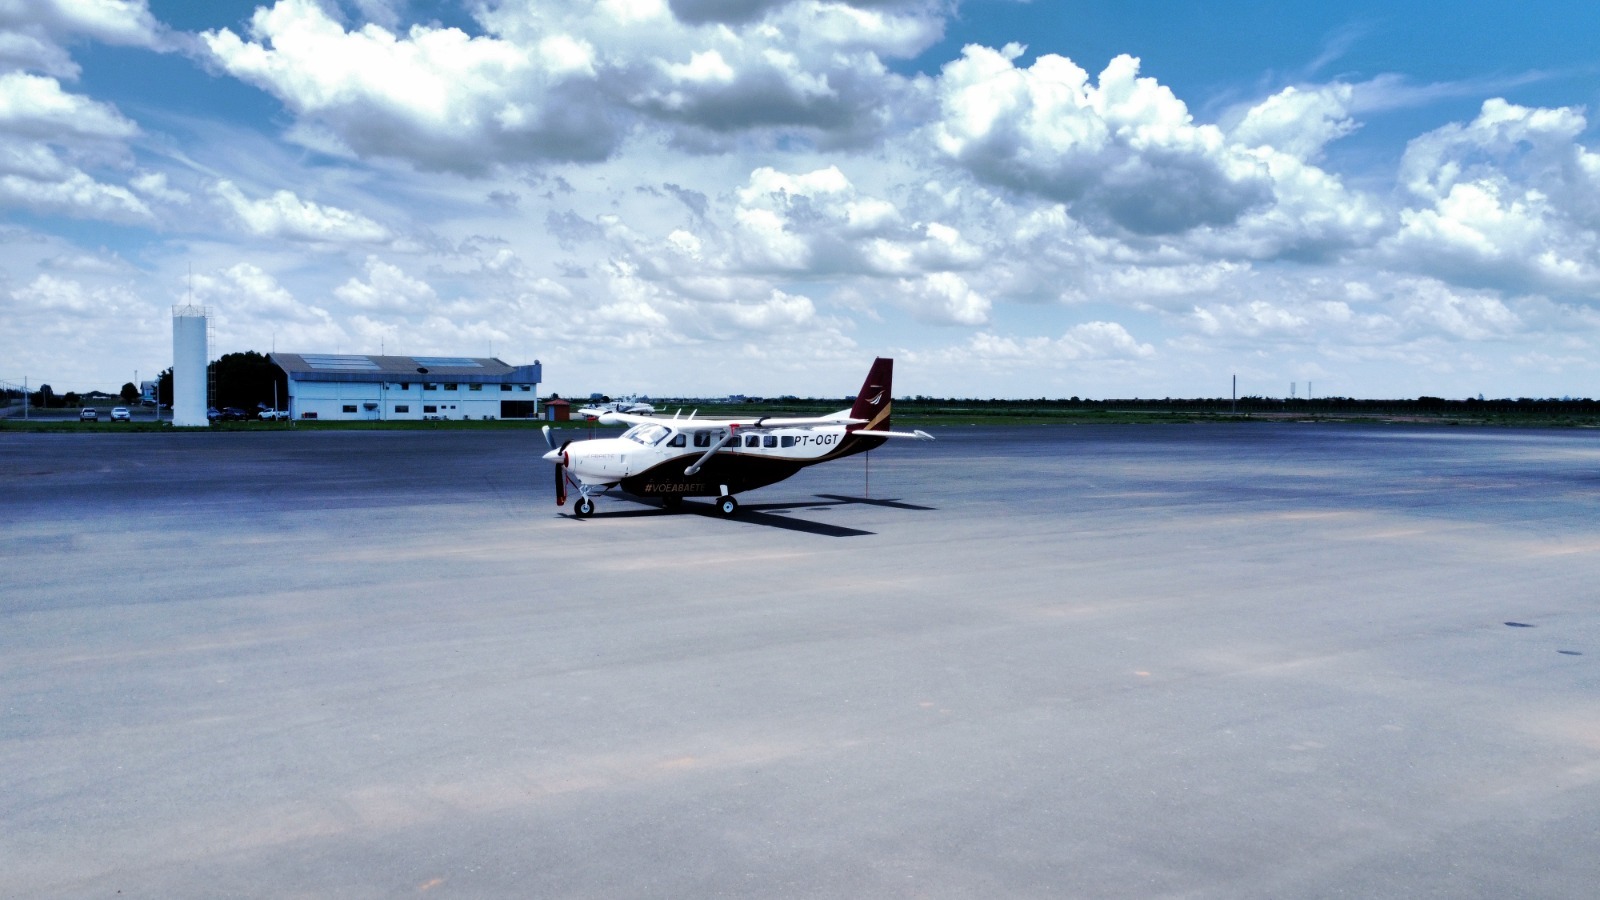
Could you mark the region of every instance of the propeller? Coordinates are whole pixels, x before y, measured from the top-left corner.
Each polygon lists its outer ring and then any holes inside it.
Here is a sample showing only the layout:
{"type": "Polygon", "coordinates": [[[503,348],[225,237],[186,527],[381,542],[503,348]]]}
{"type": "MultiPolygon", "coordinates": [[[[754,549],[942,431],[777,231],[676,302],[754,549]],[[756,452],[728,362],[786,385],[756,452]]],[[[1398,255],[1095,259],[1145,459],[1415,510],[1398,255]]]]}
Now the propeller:
{"type": "Polygon", "coordinates": [[[550,427],[547,425],[542,427],[541,432],[552,452],[544,456],[555,464],[555,477],[556,501],[558,506],[564,506],[567,496],[567,486],[568,478],[565,470],[568,462],[566,450],[571,441],[564,441],[557,449],[550,427]]]}
{"type": "Polygon", "coordinates": [[[557,463],[554,470],[555,476],[556,500],[558,507],[564,505],[567,498],[565,465],[561,463],[557,463]]]}

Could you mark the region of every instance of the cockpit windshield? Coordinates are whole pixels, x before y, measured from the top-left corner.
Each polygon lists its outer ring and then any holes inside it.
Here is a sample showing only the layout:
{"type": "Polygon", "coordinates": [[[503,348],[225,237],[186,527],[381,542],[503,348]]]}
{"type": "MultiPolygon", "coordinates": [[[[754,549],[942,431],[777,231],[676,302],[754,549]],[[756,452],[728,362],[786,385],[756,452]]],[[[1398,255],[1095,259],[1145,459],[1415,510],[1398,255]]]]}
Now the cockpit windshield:
{"type": "Polygon", "coordinates": [[[658,424],[641,424],[635,426],[624,433],[622,437],[649,447],[657,444],[671,432],[668,427],[658,424]]]}

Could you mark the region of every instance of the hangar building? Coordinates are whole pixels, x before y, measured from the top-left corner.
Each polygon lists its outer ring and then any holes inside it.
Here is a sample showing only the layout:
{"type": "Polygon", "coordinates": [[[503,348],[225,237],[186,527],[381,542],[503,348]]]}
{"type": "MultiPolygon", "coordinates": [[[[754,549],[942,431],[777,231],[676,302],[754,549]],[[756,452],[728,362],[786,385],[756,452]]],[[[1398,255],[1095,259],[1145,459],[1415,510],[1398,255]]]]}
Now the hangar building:
{"type": "Polygon", "coordinates": [[[543,370],[538,360],[529,365],[513,366],[495,358],[383,356],[271,353],[269,359],[287,374],[290,416],[295,419],[340,420],[384,420],[537,418],[537,391],[543,370]]]}

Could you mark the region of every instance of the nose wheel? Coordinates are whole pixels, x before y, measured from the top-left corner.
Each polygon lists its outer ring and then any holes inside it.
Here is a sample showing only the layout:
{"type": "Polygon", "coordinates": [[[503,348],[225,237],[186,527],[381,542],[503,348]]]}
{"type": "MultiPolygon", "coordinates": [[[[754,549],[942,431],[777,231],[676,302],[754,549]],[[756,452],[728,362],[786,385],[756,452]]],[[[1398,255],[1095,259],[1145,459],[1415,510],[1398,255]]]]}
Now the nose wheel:
{"type": "Polygon", "coordinates": [[[589,497],[585,496],[579,499],[575,505],[574,510],[577,517],[582,518],[588,517],[594,512],[595,506],[593,501],[589,497]]]}

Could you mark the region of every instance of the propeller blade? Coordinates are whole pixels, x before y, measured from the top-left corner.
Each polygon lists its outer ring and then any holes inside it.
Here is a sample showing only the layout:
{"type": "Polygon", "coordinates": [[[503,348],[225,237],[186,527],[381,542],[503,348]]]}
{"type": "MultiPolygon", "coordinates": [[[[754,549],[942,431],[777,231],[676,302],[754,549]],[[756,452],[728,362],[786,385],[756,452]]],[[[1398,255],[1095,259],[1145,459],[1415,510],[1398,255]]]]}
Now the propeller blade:
{"type": "Polygon", "coordinates": [[[556,448],[556,445],[552,437],[550,425],[542,426],[541,432],[548,446],[552,450],[556,448]]]}

